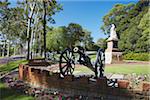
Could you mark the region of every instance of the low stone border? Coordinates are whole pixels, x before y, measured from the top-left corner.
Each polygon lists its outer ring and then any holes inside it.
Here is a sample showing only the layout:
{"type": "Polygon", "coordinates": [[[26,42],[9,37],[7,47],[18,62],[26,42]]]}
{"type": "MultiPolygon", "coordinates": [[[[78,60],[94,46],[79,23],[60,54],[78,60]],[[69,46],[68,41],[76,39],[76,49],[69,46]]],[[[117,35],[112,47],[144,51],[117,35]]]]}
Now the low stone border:
{"type": "Polygon", "coordinates": [[[52,73],[47,70],[44,70],[33,68],[27,65],[24,65],[20,64],[19,67],[19,79],[22,80],[23,80],[29,83],[33,86],[47,88],[53,89],[57,89],[61,92],[66,92],[73,95],[81,95],[94,97],[98,97],[102,95],[111,95],[108,97],[112,96],[112,98],[122,97],[127,98],[139,98],[141,97],[145,99],[149,98],[150,84],[149,82],[143,83],[142,84],[142,89],[140,90],[127,89],[129,88],[129,81],[125,80],[122,80],[118,81],[118,88],[113,88],[108,86],[107,83],[107,78],[102,78],[98,79],[94,82],[88,79],[91,77],[84,76],[80,77],[76,77],[72,75],[67,75],[69,76],[64,77],[64,79],[60,78],[59,73],[52,73]]]}
{"type": "Polygon", "coordinates": [[[13,70],[9,72],[7,72],[5,73],[0,76],[0,79],[4,78],[5,76],[13,72],[18,71],[18,68],[17,68],[13,70]]]}

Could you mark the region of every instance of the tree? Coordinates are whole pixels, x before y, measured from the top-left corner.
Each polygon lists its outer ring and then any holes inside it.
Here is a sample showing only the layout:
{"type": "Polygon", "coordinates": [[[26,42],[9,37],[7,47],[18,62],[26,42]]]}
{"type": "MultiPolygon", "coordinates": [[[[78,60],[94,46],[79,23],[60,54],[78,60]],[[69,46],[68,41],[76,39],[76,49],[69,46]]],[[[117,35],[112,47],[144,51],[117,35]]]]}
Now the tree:
{"type": "Polygon", "coordinates": [[[144,39],[149,35],[145,35],[142,40],[141,37],[143,36],[143,32],[147,29],[143,29],[139,26],[143,17],[148,13],[148,8],[149,2],[144,0],[140,0],[137,4],[129,4],[125,5],[121,4],[116,4],[109,13],[104,16],[103,19],[104,24],[103,25],[101,28],[105,33],[105,34],[109,34],[110,25],[113,24],[117,25],[116,26],[116,30],[118,34],[120,41],[119,39],[118,45],[119,49],[126,52],[130,51],[139,52],[148,51],[147,40],[149,39],[144,39]],[[142,48],[141,42],[143,42],[143,46],[142,48]]]}
{"type": "Polygon", "coordinates": [[[46,27],[47,21],[51,21],[51,23],[54,23],[55,22],[53,18],[52,19],[52,15],[53,15],[57,12],[63,9],[62,8],[60,5],[59,6],[55,0],[42,0],[43,6],[43,28],[44,42],[44,58],[46,58],[46,27]]]}
{"type": "Polygon", "coordinates": [[[47,37],[46,41],[47,39],[46,43],[47,41],[46,45],[47,43],[47,49],[51,51],[56,51],[65,50],[63,49],[67,48],[69,42],[67,36],[67,32],[66,27],[62,26],[63,27],[53,28],[52,29],[48,31],[46,38],[47,37]]]}
{"type": "Polygon", "coordinates": [[[54,0],[38,0],[40,1],[34,0],[27,0],[22,3],[23,4],[26,6],[25,14],[29,17],[27,17],[28,19],[28,29],[27,31],[28,35],[27,34],[28,40],[28,54],[27,59],[29,59],[30,51],[30,46],[32,45],[32,41],[31,38],[34,39],[32,38],[33,34],[36,34],[33,32],[37,32],[37,29],[39,28],[34,28],[35,25],[38,25],[31,22],[33,21],[34,23],[35,19],[38,20],[39,24],[41,22],[43,25],[43,30],[44,50],[43,48],[44,52],[44,57],[46,57],[46,26],[48,25],[46,25],[49,20],[50,23],[54,23],[55,22],[53,18],[52,19],[52,15],[54,15],[54,14],[62,9],[61,5],[59,4],[54,0]],[[32,29],[31,27],[32,25],[32,29]],[[31,32],[32,30],[32,34],[31,32]]]}
{"type": "Polygon", "coordinates": [[[150,47],[149,42],[150,44],[150,37],[149,36],[150,30],[149,25],[150,27],[150,18],[149,20],[150,16],[150,11],[149,9],[148,13],[145,14],[140,21],[138,28],[140,28],[142,31],[141,36],[138,40],[137,43],[137,48],[136,46],[137,50],[141,51],[139,50],[144,51],[148,52],[150,47]]]}
{"type": "Polygon", "coordinates": [[[93,38],[91,36],[91,32],[87,31],[89,30],[83,29],[84,36],[83,37],[82,41],[80,42],[83,42],[83,45],[86,50],[92,50],[93,44],[93,38]]]}
{"type": "Polygon", "coordinates": [[[96,45],[105,50],[107,48],[107,44],[106,39],[101,38],[97,40],[96,45]]]}
{"type": "Polygon", "coordinates": [[[1,33],[5,35],[6,36],[5,40],[6,39],[5,41],[7,41],[7,47],[8,47],[7,51],[7,55],[8,57],[10,53],[9,51],[11,47],[10,47],[11,45],[16,44],[16,42],[20,41],[21,45],[22,44],[24,43],[25,37],[24,39],[25,33],[25,27],[22,21],[21,21],[24,17],[22,15],[22,11],[24,10],[18,7],[11,8],[9,7],[10,3],[9,4],[8,0],[4,0],[3,2],[0,2],[0,28],[1,33]],[[23,40],[21,41],[19,40],[23,40]]]}
{"type": "Polygon", "coordinates": [[[81,25],[74,23],[70,23],[67,28],[67,34],[69,41],[69,47],[72,48],[73,46],[80,45],[80,43],[82,40],[84,36],[84,33],[81,25]]]}
{"type": "Polygon", "coordinates": [[[91,50],[93,46],[93,38],[91,36],[91,32],[87,31],[86,29],[82,29],[82,26],[78,24],[72,23],[71,23],[66,27],[67,26],[56,27],[58,28],[53,28],[49,29],[47,36],[47,49],[51,51],[55,51],[64,50],[64,49],[69,47],[71,48],[75,46],[81,46],[85,48],[86,49],[91,50]]]}
{"type": "Polygon", "coordinates": [[[29,56],[30,56],[31,24],[32,23],[33,15],[34,15],[35,7],[36,6],[36,2],[34,2],[34,0],[30,2],[29,2],[26,0],[26,9],[25,10],[27,11],[28,14],[27,16],[28,16],[28,22],[27,23],[28,23],[28,28],[27,28],[27,47],[28,47],[27,60],[29,60],[29,56]],[[28,9],[27,7],[29,7],[28,9]],[[28,6],[29,5],[29,6],[28,6]]]}

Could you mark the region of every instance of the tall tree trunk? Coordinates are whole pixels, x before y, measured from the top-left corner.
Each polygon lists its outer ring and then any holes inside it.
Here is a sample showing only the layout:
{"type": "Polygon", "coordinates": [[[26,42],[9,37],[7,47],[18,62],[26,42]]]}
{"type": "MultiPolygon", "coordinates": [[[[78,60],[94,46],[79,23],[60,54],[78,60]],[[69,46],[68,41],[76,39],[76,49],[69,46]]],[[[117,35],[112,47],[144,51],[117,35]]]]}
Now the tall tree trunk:
{"type": "Polygon", "coordinates": [[[7,57],[9,57],[10,51],[10,43],[8,39],[7,48],[7,57]]]}
{"type": "Polygon", "coordinates": [[[40,57],[41,55],[41,43],[40,45],[41,41],[41,33],[37,34],[39,35],[38,38],[38,45],[39,43],[38,49],[38,53],[40,57]]]}
{"type": "Polygon", "coordinates": [[[43,33],[44,37],[44,57],[46,60],[46,2],[43,0],[43,5],[44,9],[43,16],[43,27],[44,35],[43,33]]]}
{"type": "Polygon", "coordinates": [[[30,58],[30,45],[31,31],[31,22],[34,11],[35,7],[35,2],[34,4],[30,4],[31,11],[28,18],[28,23],[27,36],[27,45],[28,47],[27,60],[31,59],[30,58]]]}
{"type": "Polygon", "coordinates": [[[6,41],[4,41],[3,48],[2,57],[6,56],[5,55],[5,51],[6,41]]]}
{"type": "Polygon", "coordinates": [[[34,35],[33,37],[34,32],[34,28],[33,28],[31,33],[30,42],[30,53],[31,51],[30,57],[32,60],[33,52],[33,48],[32,50],[33,45],[33,41],[34,35]]]}
{"type": "Polygon", "coordinates": [[[28,19],[28,23],[27,36],[27,44],[28,50],[27,53],[28,51],[27,56],[27,60],[31,59],[30,58],[30,43],[31,31],[31,18],[28,19]]]}

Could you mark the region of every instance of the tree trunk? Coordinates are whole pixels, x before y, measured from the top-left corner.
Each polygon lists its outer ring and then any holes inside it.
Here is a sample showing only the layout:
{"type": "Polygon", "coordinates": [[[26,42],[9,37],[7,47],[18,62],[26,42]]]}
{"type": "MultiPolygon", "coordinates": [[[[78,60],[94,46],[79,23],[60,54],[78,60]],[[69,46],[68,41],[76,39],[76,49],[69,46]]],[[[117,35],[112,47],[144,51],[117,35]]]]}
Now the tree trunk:
{"type": "Polygon", "coordinates": [[[46,2],[43,0],[43,5],[44,9],[43,16],[44,17],[43,20],[43,27],[44,35],[43,33],[44,37],[44,57],[46,60],[46,2]]]}
{"type": "Polygon", "coordinates": [[[34,33],[34,28],[33,28],[31,33],[30,42],[30,50],[31,54],[30,52],[30,57],[32,60],[33,52],[33,48],[32,50],[33,45],[33,41],[34,35],[33,37],[34,33]]]}
{"type": "Polygon", "coordinates": [[[2,57],[6,56],[5,55],[5,50],[6,40],[3,45],[3,48],[2,57]]]}
{"type": "Polygon", "coordinates": [[[9,57],[10,49],[10,42],[8,40],[7,47],[7,57],[9,57]]]}
{"type": "Polygon", "coordinates": [[[27,53],[28,51],[27,56],[27,60],[31,59],[30,58],[30,43],[31,31],[31,18],[28,19],[28,23],[27,36],[27,44],[28,50],[27,53]]]}
{"type": "Polygon", "coordinates": [[[39,46],[38,47],[38,52],[39,56],[42,56],[41,52],[42,52],[41,48],[42,50],[41,43],[41,32],[39,35],[38,42],[39,46]]]}
{"type": "Polygon", "coordinates": [[[31,22],[34,11],[35,7],[35,2],[32,6],[32,4],[30,5],[31,11],[28,19],[28,23],[27,36],[27,45],[28,47],[27,60],[31,59],[30,58],[30,45],[31,31],[31,22]]]}

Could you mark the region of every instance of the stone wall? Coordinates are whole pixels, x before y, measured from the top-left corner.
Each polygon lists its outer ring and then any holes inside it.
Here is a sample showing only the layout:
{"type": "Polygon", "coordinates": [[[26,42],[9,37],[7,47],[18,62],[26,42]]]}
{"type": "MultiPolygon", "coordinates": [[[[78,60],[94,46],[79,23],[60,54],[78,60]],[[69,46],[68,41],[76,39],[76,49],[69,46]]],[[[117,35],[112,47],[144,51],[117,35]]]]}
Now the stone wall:
{"type": "Polygon", "coordinates": [[[105,77],[103,78],[96,79],[95,81],[91,81],[90,79],[91,78],[86,76],[76,77],[72,75],[68,75],[63,78],[60,77],[59,73],[52,73],[47,70],[43,70],[31,67],[28,65],[24,65],[20,64],[19,67],[19,79],[27,82],[34,86],[46,88],[55,89],[62,92],[68,93],[72,95],[82,95],[92,97],[102,97],[113,100],[121,100],[117,98],[122,98],[122,97],[126,100],[133,98],[140,99],[138,98],[142,98],[144,100],[149,100],[149,96],[148,92],[150,89],[150,83],[143,83],[142,88],[141,90],[137,90],[127,89],[129,82],[127,81],[118,81],[119,87],[117,88],[109,87],[107,84],[107,80],[105,77]]]}

